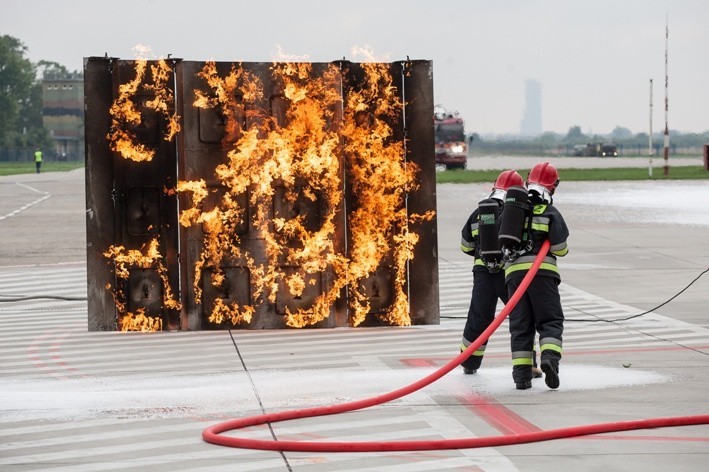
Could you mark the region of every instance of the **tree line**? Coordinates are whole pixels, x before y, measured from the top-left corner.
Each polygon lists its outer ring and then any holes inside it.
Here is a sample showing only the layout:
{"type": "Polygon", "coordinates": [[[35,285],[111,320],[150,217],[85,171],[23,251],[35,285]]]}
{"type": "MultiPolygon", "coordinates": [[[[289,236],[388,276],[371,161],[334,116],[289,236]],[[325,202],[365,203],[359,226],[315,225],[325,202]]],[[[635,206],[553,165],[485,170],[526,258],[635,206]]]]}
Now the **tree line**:
{"type": "Polygon", "coordinates": [[[14,153],[21,152],[26,153],[28,149],[40,148],[44,150],[53,149],[53,142],[49,133],[43,126],[42,111],[42,89],[41,78],[48,74],[67,74],[67,69],[58,63],[44,60],[34,63],[26,57],[28,49],[18,38],[3,34],[0,38],[0,159],[14,153]]]}

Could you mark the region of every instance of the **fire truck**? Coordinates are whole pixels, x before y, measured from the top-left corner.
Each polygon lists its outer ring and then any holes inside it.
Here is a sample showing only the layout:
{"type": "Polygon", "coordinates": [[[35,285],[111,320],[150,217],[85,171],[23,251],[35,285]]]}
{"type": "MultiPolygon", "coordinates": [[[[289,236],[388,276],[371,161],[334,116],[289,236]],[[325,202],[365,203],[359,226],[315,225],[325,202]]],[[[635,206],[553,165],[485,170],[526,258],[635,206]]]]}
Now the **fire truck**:
{"type": "Polygon", "coordinates": [[[467,160],[467,146],[465,140],[464,121],[457,112],[449,112],[439,105],[434,110],[435,161],[436,159],[436,165],[445,166],[446,169],[465,169],[467,160]]]}

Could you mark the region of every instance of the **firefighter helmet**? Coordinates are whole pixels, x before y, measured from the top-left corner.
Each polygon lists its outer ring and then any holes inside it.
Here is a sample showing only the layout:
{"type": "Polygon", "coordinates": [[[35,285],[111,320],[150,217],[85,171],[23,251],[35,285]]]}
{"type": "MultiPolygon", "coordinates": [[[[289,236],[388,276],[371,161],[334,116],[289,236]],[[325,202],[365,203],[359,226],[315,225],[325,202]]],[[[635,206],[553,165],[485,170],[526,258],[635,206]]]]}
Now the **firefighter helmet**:
{"type": "Polygon", "coordinates": [[[528,176],[527,181],[528,184],[537,184],[548,190],[550,194],[553,194],[555,189],[559,183],[559,177],[558,172],[555,167],[548,162],[543,162],[535,165],[531,170],[528,176]]]}
{"type": "Polygon", "coordinates": [[[500,173],[493,186],[493,190],[507,190],[513,186],[524,187],[524,181],[520,174],[519,174],[514,170],[507,170],[500,173]]]}

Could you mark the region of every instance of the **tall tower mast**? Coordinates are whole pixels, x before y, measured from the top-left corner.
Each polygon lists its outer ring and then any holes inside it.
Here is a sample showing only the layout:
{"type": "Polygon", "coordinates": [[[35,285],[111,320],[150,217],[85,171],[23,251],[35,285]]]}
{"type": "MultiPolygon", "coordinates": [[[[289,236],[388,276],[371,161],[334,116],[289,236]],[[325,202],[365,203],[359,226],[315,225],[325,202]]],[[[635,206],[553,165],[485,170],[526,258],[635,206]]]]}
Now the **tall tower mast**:
{"type": "Polygon", "coordinates": [[[668,161],[669,157],[669,140],[668,117],[668,46],[669,31],[668,20],[666,16],[666,30],[665,53],[665,118],[664,141],[664,175],[669,175],[669,165],[668,161]]]}
{"type": "Polygon", "coordinates": [[[652,164],[653,156],[652,137],[653,107],[653,79],[650,79],[649,82],[650,91],[649,98],[649,123],[648,146],[649,165],[648,169],[650,178],[652,175],[652,164]]]}

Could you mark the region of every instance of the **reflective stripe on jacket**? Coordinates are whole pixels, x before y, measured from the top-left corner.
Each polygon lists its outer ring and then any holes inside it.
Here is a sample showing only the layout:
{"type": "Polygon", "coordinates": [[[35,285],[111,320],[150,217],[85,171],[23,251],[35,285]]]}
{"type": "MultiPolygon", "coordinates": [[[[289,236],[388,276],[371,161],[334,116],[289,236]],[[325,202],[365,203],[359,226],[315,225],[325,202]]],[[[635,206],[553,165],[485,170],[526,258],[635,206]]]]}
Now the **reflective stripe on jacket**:
{"type": "Polygon", "coordinates": [[[533,245],[531,250],[508,264],[505,271],[506,281],[513,277],[524,276],[532,264],[544,241],[549,239],[551,245],[549,253],[544,259],[537,274],[544,276],[549,276],[560,280],[560,275],[557,267],[556,258],[568,254],[567,240],[569,233],[567,226],[560,212],[552,204],[534,204],[530,226],[533,245]]]}

